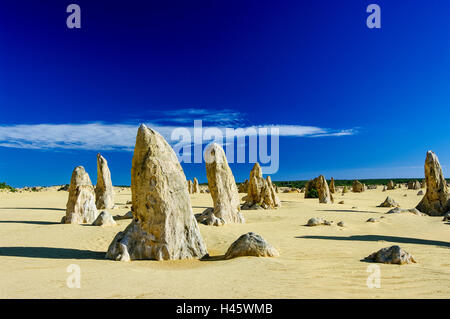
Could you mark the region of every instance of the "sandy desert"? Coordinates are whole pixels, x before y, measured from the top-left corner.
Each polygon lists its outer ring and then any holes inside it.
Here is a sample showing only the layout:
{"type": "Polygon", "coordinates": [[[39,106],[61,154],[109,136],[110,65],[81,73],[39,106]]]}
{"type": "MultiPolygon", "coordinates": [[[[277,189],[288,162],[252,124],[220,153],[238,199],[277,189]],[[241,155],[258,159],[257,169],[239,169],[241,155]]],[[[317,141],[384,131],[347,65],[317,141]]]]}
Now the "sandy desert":
{"type": "MultiPolygon", "coordinates": [[[[54,187],[40,192],[7,193],[0,191],[0,262],[0,298],[450,298],[450,284],[449,223],[442,221],[442,217],[418,216],[410,213],[384,214],[391,209],[377,207],[389,195],[404,208],[415,207],[422,197],[417,195],[417,190],[397,189],[383,192],[381,185],[375,190],[368,190],[362,193],[334,194],[335,204],[319,204],[317,199],[305,199],[302,193],[278,193],[283,207],[275,210],[247,210],[241,211],[247,222],[243,224],[231,224],[218,227],[198,225],[211,257],[223,255],[232,242],[242,234],[251,231],[260,234],[280,252],[280,256],[271,258],[242,257],[229,260],[201,261],[197,259],[173,261],[136,260],[126,263],[105,259],[105,253],[114,236],[129,224],[130,220],[118,220],[117,226],[103,227],[59,223],[65,212],[68,193],[54,187]],[[399,245],[414,256],[418,263],[403,265],[379,264],[381,272],[381,288],[368,288],[366,282],[369,275],[367,267],[374,264],[361,260],[379,249],[395,244],[399,245]],[[81,288],[68,288],[66,282],[69,275],[66,268],[72,264],[79,265],[81,270],[81,288]],[[335,222],[330,226],[306,227],[306,223],[312,217],[320,217],[335,222]],[[377,223],[365,222],[370,218],[377,218],[377,223]],[[336,226],[339,221],[345,221],[345,227],[336,226]],[[343,199],[345,204],[336,204],[343,199]]],[[[110,214],[123,214],[127,212],[126,204],[131,198],[131,188],[116,188],[116,208],[110,214]]],[[[211,195],[207,193],[190,195],[194,213],[199,213],[212,205],[211,195]]]]}

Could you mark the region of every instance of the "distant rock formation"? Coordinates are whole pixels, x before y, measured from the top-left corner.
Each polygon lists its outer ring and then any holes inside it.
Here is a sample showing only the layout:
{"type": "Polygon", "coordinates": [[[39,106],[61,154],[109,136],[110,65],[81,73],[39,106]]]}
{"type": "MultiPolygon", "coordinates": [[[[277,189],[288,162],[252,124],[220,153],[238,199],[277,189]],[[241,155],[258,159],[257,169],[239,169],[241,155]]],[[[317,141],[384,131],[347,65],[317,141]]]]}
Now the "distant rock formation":
{"type": "Polygon", "coordinates": [[[206,148],[205,152],[206,170],[207,174],[208,184],[213,201],[213,208],[208,208],[202,213],[196,215],[197,221],[204,224],[218,226],[225,224],[236,223],[244,223],[244,219],[240,212],[240,200],[235,180],[231,170],[228,164],[224,150],[220,145],[213,143],[206,148]]]}
{"type": "Polygon", "coordinates": [[[250,232],[241,236],[230,246],[225,254],[224,259],[229,259],[244,256],[267,257],[272,257],[279,256],[278,251],[271,245],[267,242],[259,235],[252,232],[250,232]]]}
{"type": "Polygon", "coordinates": [[[365,258],[365,260],[371,261],[379,263],[392,264],[401,264],[399,265],[405,264],[416,263],[416,262],[412,255],[411,255],[395,244],[394,246],[383,248],[376,252],[365,258]]]}
{"type": "Polygon", "coordinates": [[[387,185],[387,190],[391,190],[395,189],[395,183],[391,180],[390,180],[387,185]]]}
{"type": "Polygon", "coordinates": [[[415,207],[421,212],[431,216],[442,216],[450,210],[450,196],[448,192],[447,184],[442,172],[441,166],[437,157],[434,152],[428,150],[425,162],[425,170],[426,192],[421,202],[415,207]]]}
{"type": "Polygon", "coordinates": [[[383,203],[382,203],[377,207],[398,207],[400,206],[394,199],[389,196],[388,196],[383,203]]]}
{"type": "Polygon", "coordinates": [[[344,194],[348,192],[348,190],[347,186],[344,186],[342,190],[342,194],[344,194]]]}
{"type": "Polygon", "coordinates": [[[357,180],[356,180],[353,182],[352,191],[356,193],[363,192],[364,192],[365,188],[364,190],[364,185],[360,182],[357,180]]]}
{"type": "Polygon", "coordinates": [[[87,223],[91,224],[97,217],[99,213],[96,207],[94,189],[88,174],[82,166],[78,166],[73,171],[69,188],[69,194],[66,206],[66,215],[64,219],[64,223],[69,224],[78,224],[87,223]]]}
{"type": "Polygon", "coordinates": [[[187,180],[188,188],[188,190],[189,194],[193,194],[193,184],[191,180],[187,180]]]}
{"type": "Polygon", "coordinates": [[[207,254],[206,248],[193,213],[185,176],[182,168],[174,151],[162,136],[157,132],[141,124],[138,130],[132,163],[131,176],[131,184],[133,208],[133,220],[125,230],[117,234],[110,245],[107,252],[106,257],[110,259],[125,261],[140,259],[173,260],[177,259],[200,258],[207,254]]]}
{"type": "Polygon", "coordinates": [[[111,179],[111,175],[106,159],[101,155],[97,153],[97,182],[95,190],[96,201],[96,205],[97,209],[114,209],[114,191],[111,179]]]}
{"type": "Polygon", "coordinates": [[[195,194],[200,193],[200,189],[199,184],[197,178],[194,177],[193,182],[193,188],[192,193],[195,194]]]}
{"type": "Polygon", "coordinates": [[[329,189],[330,193],[334,194],[336,192],[335,187],[335,182],[333,177],[331,177],[330,186],[329,184],[329,189]]]}
{"type": "Polygon", "coordinates": [[[409,181],[408,184],[408,189],[417,190],[418,190],[422,187],[421,186],[420,182],[416,180],[417,181],[409,181]]]}
{"type": "Polygon", "coordinates": [[[255,163],[255,164],[250,174],[248,189],[247,194],[243,199],[245,202],[241,208],[244,209],[272,209],[280,207],[281,205],[273,187],[272,183],[263,178],[262,171],[259,163],[255,163]]]}

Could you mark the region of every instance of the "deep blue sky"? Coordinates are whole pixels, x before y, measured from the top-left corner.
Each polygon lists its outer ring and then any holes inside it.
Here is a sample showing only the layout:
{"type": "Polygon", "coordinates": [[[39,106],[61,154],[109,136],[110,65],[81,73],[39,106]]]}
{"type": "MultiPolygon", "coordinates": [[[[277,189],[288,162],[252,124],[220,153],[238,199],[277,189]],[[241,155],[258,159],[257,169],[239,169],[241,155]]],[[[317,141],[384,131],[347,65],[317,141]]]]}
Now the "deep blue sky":
{"type": "MultiPolygon", "coordinates": [[[[308,136],[280,137],[280,169],[271,179],[278,180],[308,179],[324,173],[326,177],[349,178],[422,177],[426,150],[431,149],[437,153],[445,170],[450,164],[450,13],[450,1],[401,0],[341,1],[247,1],[108,1],[96,0],[46,1],[0,0],[0,130],[0,179],[14,186],[63,184],[69,182],[73,167],[84,165],[95,183],[96,177],[96,154],[99,150],[109,161],[114,184],[129,184],[132,152],[121,149],[115,151],[83,147],[87,135],[77,148],[76,139],[67,149],[44,140],[50,130],[34,125],[80,124],[99,123],[104,130],[115,124],[137,125],[142,122],[169,126],[175,122],[192,127],[192,119],[204,119],[234,127],[261,125],[313,126],[334,133],[349,129],[350,135],[313,137],[308,136]],[[366,28],[366,6],[375,2],[381,6],[382,29],[366,28]],[[72,2],[81,6],[81,29],[67,29],[66,24],[66,8],[72,2]]],[[[182,164],[187,177],[206,181],[204,164],[182,164]]],[[[251,164],[231,165],[237,181],[247,179],[251,164]]],[[[69,133],[56,129],[55,133],[65,138],[69,133]]]]}

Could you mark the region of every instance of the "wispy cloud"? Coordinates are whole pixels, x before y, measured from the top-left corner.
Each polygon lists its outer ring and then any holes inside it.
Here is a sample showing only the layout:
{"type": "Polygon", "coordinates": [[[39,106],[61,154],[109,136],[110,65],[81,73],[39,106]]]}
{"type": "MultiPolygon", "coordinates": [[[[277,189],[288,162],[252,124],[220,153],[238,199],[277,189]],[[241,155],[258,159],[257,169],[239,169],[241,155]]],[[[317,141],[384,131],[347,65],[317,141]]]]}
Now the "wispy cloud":
{"type": "MultiPolygon", "coordinates": [[[[93,122],[91,123],[47,124],[28,124],[0,125],[0,147],[28,149],[70,149],[104,151],[108,150],[127,151],[132,151],[135,143],[136,134],[139,123],[115,123],[93,122]]],[[[204,122],[203,129],[218,128],[225,134],[225,128],[241,128],[242,132],[237,132],[237,136],[242,135],[259,135],[270,134],[272,129],[278,129],[279,136],[302,137],[323,137],[352,135],[356,134],[356,130],[352,129],[335,130],[313,126],[291,125],[276,125],[240,126],[236,124],[242,122],[242,114],[230,110],[216,111],[197,109],[185,109],[165,112],[165,125],[162,120],[142,121],[148,126],[156,130],[173,145],[180,142],[171,140],[171,133],[177,128],[184,127],[193,135],[193,119],[200,119],[204,122]]]]}

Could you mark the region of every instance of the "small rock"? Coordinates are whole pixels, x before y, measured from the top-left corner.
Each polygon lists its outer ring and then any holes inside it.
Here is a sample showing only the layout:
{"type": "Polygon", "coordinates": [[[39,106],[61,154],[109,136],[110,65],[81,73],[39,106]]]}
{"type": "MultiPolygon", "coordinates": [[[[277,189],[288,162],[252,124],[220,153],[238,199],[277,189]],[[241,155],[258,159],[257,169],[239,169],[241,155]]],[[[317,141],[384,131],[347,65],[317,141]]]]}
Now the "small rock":
{"type": "Polygon", "coordinates": [[[367,257],[365,257],[365,260],[381,263],[390,264],[401,264],[399,265],[405,264],[416,263],[415,258],[407,252],[396,245],[384,248],[383,248],[367,257]]]}
{"type": "Polygon", "coordinates": [[[409,209],[402,209],[398,207],[395,208],[390,210],[385,214],[405,213],[412,213],[419,216],[424,216],[426,215],[420,212],[420,211],[415,208],[409,209]]]}
{"type": "Polygon", "coordinates": [[[374,223],[378,221],[374,218],[370,218],[365,222],[370,222],[374,223]]]}
{"type": "Polygon", "coordinates": [[[394,199],[389,196],[388,195],[384,202],[379,205],[378,207],[398,207],[400,206],[394,199]]]}
{"type": "Polygon", "coordinates": [[[279,256],[278,251],[271,245],[267,242],[259,235],[252,232],[250,232],[241,236],[230,246],[225,254],[224,259],[229,259],[244,256],[267,257],[272,257],[279,256]]]}
{"type": "Polygon", "coordinates": [[[423,196],[424,194],[425,193],[421,190],[416,194],[419,196],[423,196]]]}
{"type": "Polygon", "coordinates": [[[346,224],[342,221],[341,221],[336,224],[341,227],[346,227],[346,224]]]}
{"type": "Polygon", "coordinates": [[[337,203],[339,204],[344,204],[344,201],[340,201],[340,202],[337,203]]]}

